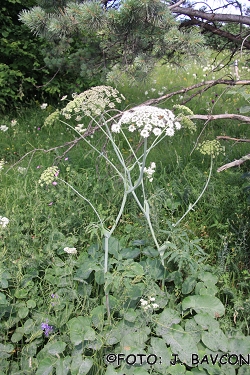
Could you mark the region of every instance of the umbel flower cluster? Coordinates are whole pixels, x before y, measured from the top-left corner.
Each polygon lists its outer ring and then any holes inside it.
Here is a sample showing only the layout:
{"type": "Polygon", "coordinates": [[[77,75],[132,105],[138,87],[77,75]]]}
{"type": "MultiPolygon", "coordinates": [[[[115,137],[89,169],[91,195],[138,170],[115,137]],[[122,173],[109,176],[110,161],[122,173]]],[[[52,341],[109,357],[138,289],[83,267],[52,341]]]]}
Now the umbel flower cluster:
{"type": "Polygon", "coordinates": [[[96,86],[82,93],[78,94],[73,94],[73,100],[68,103],[61,113],[66,119],[70,119],[72,116],[76,116],[74,120],[79,121],[84,117],[93,117],[101,115],[105,111],[109,109],[114,109],[117,103],[120,103],[126,98],[115,89],[110,86],[96,86]]]}
{"type": "Polygon", "coordinates": [[[141,307],[144,311],[149,310],[153,310],[159,308],[159,305],[155,303],[153,302],[155,302],[155,298],[153,297],[149,297],[148,300],[142,299],[144,298],[140,299],[141,305],[141,307]]]}
{"type": "Polygon", "coordinates": [[[198,145],[197,149],[204,155],[210,155],[214,158],[221,153],[225,154],[225,147],[223,146],[221,146],[220,142],[217,140],[213,140],[211,141],[207,140],[198,145]]]}
{"type": "Polygon", "coordinates": [[[42,174],[38,182],[40,186],[44,187],[42,186],[46,185],[47,186],[54,183],[55,185],[55,180],[59,173],[59,170],[57,166],[53,166],[48,168],[47,168],[42,174]]]}
{"type": "Polygon", "coordinates": [[[111,130],[116,133],[120,133],[123,124],[128,124],[128,131],[131,132],[138,131],[141,137],[148,138],[152,133],[156,136],[160,136],[164,131],[167,136],[174,136],[175,130],[179,130],[181,128],[181,124],[176,120],[175,115],[171,111],[167,109],[163,109],[155,107],[142,105],[131,110],[125,112],[122,116],[118,123],[112,125],[111,130]]]}
{"type": "Polygon", "coordinates": [[[153,180],[153,175],[155,172],[156,165],[155,162],[151,162],[150,166],[148,168],[144,167],[144,174],[145,172],[150,182],[154,181],[153,180]]]}

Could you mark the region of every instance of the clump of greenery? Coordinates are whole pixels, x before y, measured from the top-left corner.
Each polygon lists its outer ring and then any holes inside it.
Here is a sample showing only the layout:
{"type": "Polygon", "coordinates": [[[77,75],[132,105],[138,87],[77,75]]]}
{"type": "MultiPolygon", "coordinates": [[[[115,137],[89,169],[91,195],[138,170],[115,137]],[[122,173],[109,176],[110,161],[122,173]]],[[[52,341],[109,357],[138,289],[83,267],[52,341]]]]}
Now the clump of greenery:
{"type": "MultiPolygon", "coordinates": [[[[88,143],[84,142],[85,132],[75,133],[77,111],[68,121],[58,110],[55,121],[44,124],[45,119],[56,109],[43,103],[30,111],[24,110],[15,117],[11,116],[2,118],[0,166],[0,179],[2,188],[0,196],[0,265],[0,355],[3,374],[42,374],[46,373],[119,375],[125,374],[209,374],[215,371],[221,374],[236,373],[243,375],[248,368],[244,361],[249,351],[249,327],[248,323],[249,303],[249,276],[247,258],[249,247],[249,209],[244,194],[240,171],[229,170],[222,174],[213,173],[206,191],[196,206],[189,210],[207,180],[210,158],[192,150],[197,142],[198,133],[178,130],[173,137],[168,136],[148,153],[143,185],[136,186],[139,202],[146,213],[150,212],[156,239],[164,245],[161,258],[136,200],[128,198],[115,232],[109,238],[108,264],[104,275],[105,243],[96,214],[84,197],[88,197],[98,212],[104,227],[109,232],[116,221],[117,209],[122,203],[124,185],[121,176],[115,175],[108,164],[107,157],[112,155],[111,163],[115,162],[110,141],[95,129],[88,143]],[[96,159],[90,153],[90,145],[102,151],[96,159]],[[189,213],[178,226],[172,226],[188,209],[189,213]],[[58,119],[68,122],[68,128],[58,119]],[[109,313],[107,307],[107,294],[109,298],[109,313]]],[[[141,136],[150,148],[159,133],[159,129],[147,137],[157,127],[144,123],[148,115],[152,121],[155,116],[170,115],[173,103],[169,100],[166,106],[171,110],[141,108],[127,113],[129,131],[123,133],[134,146],[141,136]],[[141,114],[143,128],[137,126],[137,113],[141,114]]],[[[165,82],[156,83],[147,86],[121,91],[127,99],[117,104],[127,106],[130,100],[141,102],[161,90],[165,82]]],[[[199,138],[200,145],[224,131],[235,131],[234,122],[227,121],[226,127],[222,122],[215,122],[205,128],[199,138]]],[[[126,118],[113,124],[113,135],[128,166],[132,167],[134,159],[128,159],[129,144],[121,137],[126,118]]],[[[237,148],[225,143],[225,155],[216,153],[213,163],[215,168],[247,150],[247,144],[237,144],[237,148]]],[[[104,127],[111,117],[102,113],[85,121],[95,127],[100,120],[104,127]]],[[[210,94],[192,104],[193,108],[206,108],[211,101],[210,94]]],[[[237,128],[237,136],[245,137],[249,129],[244,124],[237,128]]],[[[229,95],[230,102],[223,101],[223,107],[240,105],[229,95]]],[[[134,171],[129,169],[132,181],[139,182],[134,171]]],[[[201,126],[196,122],[197,131],[201,126]]],[[[84,108],[83,102],[78,109],[84,108]]]]}

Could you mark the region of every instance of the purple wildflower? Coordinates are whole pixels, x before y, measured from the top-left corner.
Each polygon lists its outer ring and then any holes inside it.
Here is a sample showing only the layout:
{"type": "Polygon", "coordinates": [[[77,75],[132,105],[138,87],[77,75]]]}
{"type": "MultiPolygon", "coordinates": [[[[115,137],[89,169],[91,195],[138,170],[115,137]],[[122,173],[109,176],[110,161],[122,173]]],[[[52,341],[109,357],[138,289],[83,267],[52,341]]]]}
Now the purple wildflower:
{"type": "Polygon", "coordinates": [[[45,336],[48,337],[49,335],[53,330],[53,326],[48,325],[48,319],[46,319],[46,322],[42,323],[41,324],[41,328],[44,332],[45,336]]]}
{"type": "Polygon", "coordinates": [[[47,205],[52,206],[53,204],[53,202],[51,202],[47,205]]]}
{"type": "Polygon", "coordinates": [[[56,183],[58,182],[54,181],[53,180],[52,185],[56,186],[58,184],[56,183]]]}
{"type": "Polygon", "coordinates": [[[67,157],[63,160],[67,161],[69,158],[67,157]]]}

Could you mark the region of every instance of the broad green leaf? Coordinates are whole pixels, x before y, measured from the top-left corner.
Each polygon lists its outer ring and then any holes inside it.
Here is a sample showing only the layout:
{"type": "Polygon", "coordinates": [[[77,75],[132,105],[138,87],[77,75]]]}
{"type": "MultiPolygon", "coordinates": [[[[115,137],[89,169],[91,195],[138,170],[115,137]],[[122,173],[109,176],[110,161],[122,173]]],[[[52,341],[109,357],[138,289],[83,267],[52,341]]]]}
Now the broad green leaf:
{"type": "Polygon", "coordinates": [[[6,298],[5,294],[4,294],[0,292],[0,305],[8,305],[9,304],[6,298]]]}
{"type": "Polygon", "coordinates": [[[160,280],[164,279],[166,272],[161,262],[158,258],[158,255],[157,257],[153,259],[152,258],[148,258],[147,257],[146,262],[142,262],[144,269],[145,273],[150,275],[154,280],[160,280]]]}
{"type": "Polygon", "coordinates": [[[33,331],[34,331],[35,322],[31,319],[29,319],[25,321],[23,328],[25,334],[28,334],[32,332],[33,331]]]}
{"type": "Polygon", "coordinates": [[[182,327],[179,325],[175,324],[173,325],[172,325],[167,334],[163,334],[162,336],[165,341],[168,345],[170,345],[172,353],[173,353],[177,354],[181,362],[185,363],[189,365],[192,365],[192,354],[194,353],[198,353],[198,349],[196,344],[192,337],[189,333],[184,331],[182,327]]]}
{"type": "Polygon", "coordinates": [[[250,353],[250,336],[243,336],[239,338],[233,338],[229,339],[229,351],[231,354],[235,354],[240,355],[240,354],[245,355],[250,353]]]}
{"type": "MultiPolygon", "coordinates": [[[[181,364],[177,364],[173,366],[172,365],[169,369],[168,367],[168,371],[167,374],[170,375],[180,375],[189,374],[189,371],[187,374],[185,366],[181,364]]],[[[204,373],[201,375],[205,375],[204,373]]]]}
{"type": "Polygon", "coordinates": [[[223,316],[225,313],[225,309],[221,301],[216,297],[208,295],[196,295],[192,296],[189,296],[185,298],[182,302],[182,308],[183,310],[192,309],[196,311],[197,313],[201,312],[205,312],[216,318],[223,316]]]}
{"type": "Polygon", "coordinates": [[[138,263],[134,262],[130,264],[129,264],[125,270],[124,271],[124,277],[131,277],[133,278],[137,276],[143,276],[144,274],[144,270],[142,266],[138,263]]]}
{"type": "Polygon", "coordinates": [[[105,283],[104,272],[103,270],[97,270],[95,273],[95,280],[97,284],[102,285],[105,283]]]}
{"type": "Polygon", "coordinates": [[[166,308],[160,315],[159,313],[159,317],[157,321],[156,332],[158,336],[163,336],[167,334],[170,330],[170,327],[174,324],[180,323],[181,319],[177,311],[173,310],[169,308],[166,308]]]}
{"type": "Polygon", "coordinates": [[[38,368],[36,372],[36,375],[52,375],[53,369],[55,365],[56,361],[57,360],[49,358],[45,358],[40,361],[38,368]]]}
{"type": "Polygon", "coordinates": [[[67,356],[68,357],[58,359],[56,363],[56,375],[65,375],[69,374],[71,359],[71,357],[67,356]]]}
{"type": "Polygon", "coordinates": [[[120,252],[121,257],[124,259],[133,259],[139,256],[141,252],[140,249],[136,248],[123,248],[120,252]]]}
{"type": "Polygon", "coordinates": [[[90,318],[80,316],[70,320],[67,324],[68,324],[70,332],[70,339],[73,344],[76,345],[80,344],[84,339],[84,332],[86,329],[86,327],[90,328],[91,323],[90,318]]]}
{"type": "Polygon", "coordinates": [[[23,337],[24,332],[23,327],[18,327],[14,333],[11,337],[11,340],[14,344],[15,343],[21,340],[23,337]]]}
{"type": "Polygon", "coordinates": [[[11,344],[7,344],[5,345],[0,343],[0,359],[8,358],[12,355],[11,354],[14,350],[14,346],[11,344]]]}
{"type": "Polygon", "coordinates": [[[203,272],[199,274],[199,279],[203,281],[205,285],[209,285],[210,286],[212,284],[216,284],[218,280],[218,277],[215,275],[209,272],[203,272]]]}
{"type": "Polygon", "coordinates": [[[104,324],[104,319],[105,309],[103,305],[99,305],[92,310],[90,314],[92,323],[96,328],[101,330],[104,324]]]}
{"type": "Polygon", "coordinates": [[[150,330],[149,328],[145,326],[137,330],[137,329],[133,331],[128,329],[126,331],[123,329],[122,337],[120,343],[121,347],[123,348],[128,347],[132,347],[137,348],[137,350],[141,352],[145,346],[145,342],[149,339],[148,335],[150,334],[150,330]]]}
{"type": "Polygon", "coordinates": [[[105,375],[117,375],[117,373],[112,365],[108,365],[107,368],[106,373],[105,371],[105,375]]]}
{"type": "Polygon", "coordinates": [[[28,314],[29,313],[29,309],[26,307],[22,307],[18,309],[18,315],[21,319],[25,318],[28,314]]]}
{"type": "Polygon", "coordinates": [[[197,344],[200,342],[202,329],[196,322],[193,318],[185,321],[185,332],[188,332],[193,338],[195,343],[197,344]]]}
{"type": "Polygon", "coordinates": [[[62,353],[64,350],[66,346],[66,343],[61,341],[56,341],[58,342],[51,342],[47,344],[44,348],[44,349],[48,351],[48,353],[52,355],[56,355],[62,353]]]}
{"type": "Polygon", "coordinates": [[[30,299],[30,300],[27,301],[27,307],[30,308],[35,308],[36,306],[36,302],[35,301],[30,299]]]}
{"type": "Polygon", "coordinates": [[[133,369],[133,374],[136,375],[149,375],[149,372],[145,369],[142,367],[137,367],[133,369]]]}
{"type": "Polygon", "coordinates": [[[93,360],[89,358],[87,358],[83,360],[80,365],[78,372],[79,375],[82,375],[87,374],[93,365],[93,360]]]}
{"type": "Polygon", "coordinates": [[[0,270],[0,288],[4,289],[7,288],[8,288],[8,279],[11,279],[11,274],[9,272],[4,270],[0,270]]]}
{"type": "MultiPolygon", "coordinates": [[[[114,237],[110,237],[108,243],[108,250],[109,254],[110,254],[114,255],[116,259],[119,259],[119,253],[121,249],[121,246],[119,240],[114,237]]],[[[103,243],[103,250],[104,248],[104,241],[103,243]]]]}
{"type": "Polygon", "coordinates": [[[213,318],[210,314],[206,313],[199,313],[194,316],[194,319],[198,325],[200,325],[203,330],[214,329],[219,329],[219,322],[213,318]]]}
{"type": "Polygon", "coordinates": [[[131,308],[129,309],[125,312],[123,316],[125,320],[130,322],[134,322],[138,316],[137,310],[136,312],[135,310],[131,308]]]}
{"type": "Polygon", "coordinates": [[[152,353],[156,355],[158,359],[156,363],[154,364],[153,368],[157,370],[157,371],[161,371],[164,364],[164,367],[170,367],[170,360],[172,360],[172,354],[170,348],[167,347],[165,341],[162,339],[157,337],[153,337],[152,336],[151,341],[150,353],[152,353]]]}
{"type": "Polygon", "coordinates": [[[190,276],[191,277],[187,277],[187,279],[185,279],[182,285],[182,292],[183,294],[187,294],[191,293],[191,292],[194,288],[197,282],[197,281],[196,277],[190,276]]]}
{"type": "Polygon", "coordinates": [[[238,371],[238,375],[250,375],[250,369],[249,365],[244,365],[240,367],[238,371]]]}
{"type": "Polygon", "coordinates": [[[211,350],[215,352],[221,351],[226,352],[228,351],[228,339],[225,335],[222,330],[218,329],[213,329],[213,330],[206,332],[206,331],[202,333],[202,341],[204,345],[205,345],[211,350]]]}
{"type": "Polygon", "coordinates": [[[28,294],[28,290],[24,289],[19,289],[18,291],[17,289],[14,295],[16,298],[21,298],[19,299],[26,298],[27,294],[28,294]]]}

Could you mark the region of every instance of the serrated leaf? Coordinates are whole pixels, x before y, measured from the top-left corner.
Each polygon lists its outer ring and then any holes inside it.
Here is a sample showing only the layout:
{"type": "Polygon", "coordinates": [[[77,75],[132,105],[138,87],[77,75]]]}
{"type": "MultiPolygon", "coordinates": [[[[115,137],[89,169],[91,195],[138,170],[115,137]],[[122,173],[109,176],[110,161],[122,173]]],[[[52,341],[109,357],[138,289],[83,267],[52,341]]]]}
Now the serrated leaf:
{"type": "Polygon", "coordinates": [[[182,302],[182,309],[185,310],[190,309],[190,308],[194,310],[198,313],[201,312],[205,312],[209,314],[214,317],[220,317],[224,315],[225,313],[225,308],[221,301],[216,297],[208,295],[195,295],[193,296],[189,296],[185,298],[182,302]]]}

